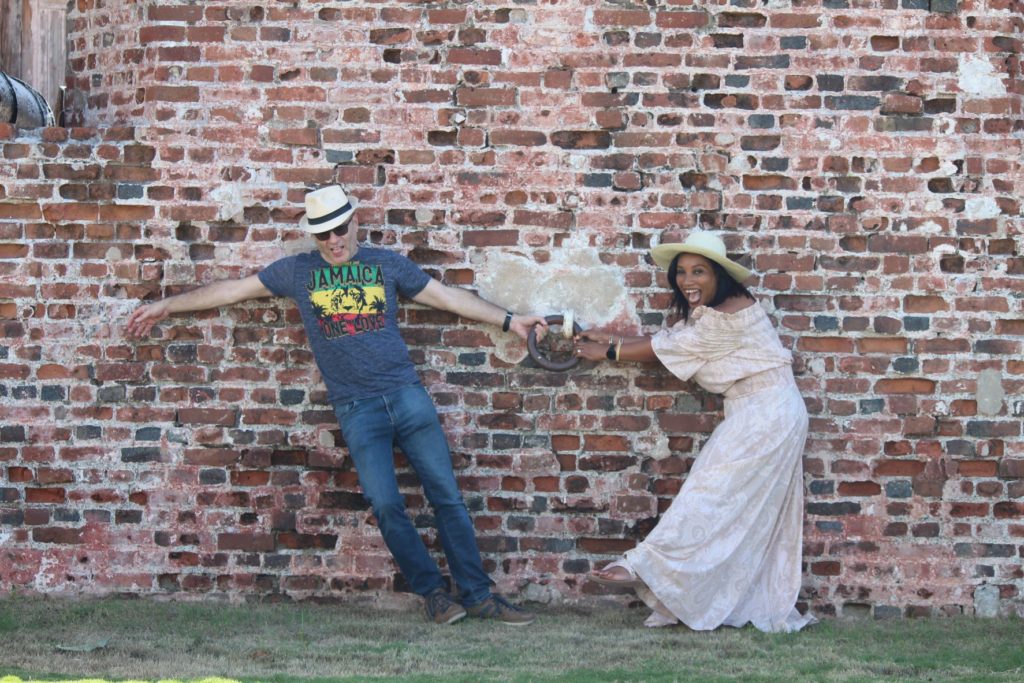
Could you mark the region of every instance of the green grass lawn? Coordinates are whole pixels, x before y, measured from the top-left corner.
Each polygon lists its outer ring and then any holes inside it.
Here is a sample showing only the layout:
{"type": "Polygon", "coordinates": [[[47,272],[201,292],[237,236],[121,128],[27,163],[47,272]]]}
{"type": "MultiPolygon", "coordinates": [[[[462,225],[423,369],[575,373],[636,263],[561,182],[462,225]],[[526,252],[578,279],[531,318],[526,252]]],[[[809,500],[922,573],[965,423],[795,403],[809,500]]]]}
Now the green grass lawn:
{"type": "Polygon", "coordinates": [[[515,627],[469,619],[447,628],[428,624],[420,612],[378,610],[354,605],[181,603],[112,599],[81,601],[17,598],[0,601],[0,683],[36,680],[197,680],[215,678],[248,681],[368,680],[373,678],[408,681],[880,681],[1024,681],[1024,626],[1020,620],[945,619],[876,621],[824,621],[797,634],[768,635],[751,628],[696,632],[680,627],[652,630],[641,626],[646,610],[613,608],[538,608],[540,617],[532,627],[515,627]]]}

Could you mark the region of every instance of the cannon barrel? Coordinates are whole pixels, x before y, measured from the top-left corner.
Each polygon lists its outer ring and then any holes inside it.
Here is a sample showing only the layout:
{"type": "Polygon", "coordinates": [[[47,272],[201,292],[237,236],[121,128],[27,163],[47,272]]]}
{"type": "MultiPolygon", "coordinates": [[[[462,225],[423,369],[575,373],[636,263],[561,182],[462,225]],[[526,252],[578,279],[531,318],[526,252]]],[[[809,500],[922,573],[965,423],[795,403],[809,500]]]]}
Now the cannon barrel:
{"type": "Polygon", "coordinates": [[[51,108],[44,98],[36,91],[19,79],[0,70],[0,123],[10,123],[18,127],[31,128],[50,126],[54,126],[54,116],[51,108]]]}

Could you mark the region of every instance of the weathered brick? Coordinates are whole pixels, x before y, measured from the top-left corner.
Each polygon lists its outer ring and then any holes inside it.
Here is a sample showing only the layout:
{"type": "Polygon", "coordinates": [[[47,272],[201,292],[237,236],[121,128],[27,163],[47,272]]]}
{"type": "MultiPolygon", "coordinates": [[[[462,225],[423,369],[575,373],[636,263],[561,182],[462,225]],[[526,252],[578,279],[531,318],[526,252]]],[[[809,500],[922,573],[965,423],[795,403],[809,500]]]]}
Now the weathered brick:
{"type": "Polygon", "coordinates": [[[178,410],[175,420],[178,424],[210,424],[224,426],[234,426],[238,420],[238,411],[235,409],[221,409],[196,408],[192,409],[184,409],[178,410]]]}
{"type": "Polygon", "coordinates": [[[646,10],[621,10],[599,9],[594,11],[594,23],[600,26],[645,26],[650,24],[652,20],[651,13],[646,10]]]}
{"type": "Polygon", "coordinates": [[[839,482],[838,494],[841,496],[874,496],[881,494],[881,487],[878,483],[871,481],[862,481],[860,482],[839,482]]]}
{"type": "Polygon", "coordinates": [[[900,379],[886,379],[878,380],[874,385],[874,391],[883,394],[929,394],[934,393],[936,383],[932,380],[920,378],[902,378],[900,379]]]}
{"type": "Polygon", "coordinates": [[[386,28],[384,29],[374,29],[370,31],[370,42],[375,44],[390,45],[406,43],[410,41],[412,37],[412,31],[407,28],[386,28]]]}
{"type": "Polygon", "coordinates": [[[667,29],[691,29],[706,26],[710,23],[710,15],[704,12],[670,11],[658,11],[656,15],[655,23],[658,28],[667,29]]]}
{"type": "Polygon", "coordinates": [[[765,26],[768,22],[768,18],[764,14],[756,13],[726,12],[722,12],[717,15],[717,25],[722,28],[760,28],[765,26]]]}
{"type": "Polygon", "coordinates": [[[777,175],[744,175],[742,180],[744,189],[755,191],[790,190],[796,190],[796,183],[794,179],[785,176],[777,175]]]}
{"type": "Polygon", "coordinates": [[[139,32],[139,43],[144,44],[154,42],[184,42],[185,34],[185,28],[180,26],[158,25],[152,26],[143,26],[139,32]]]}
{"type": "Polygon", "coordinates": [[[447,59],[450,63],[457,64],[482,65],[496,66],[502,64],[502,54],[500,50],[492,49],[462,48],[452,48],[448,50],[447,59]]]}
{"type": "MultiPolygon", "coordinates": [[[[109,43],[110,9],[80,2],[69,28],[69,126],[30,131],[0,123],[0,256],[6,271],[0,281],[0,461],[9,484],[0,490],[7,551],[57,558],[88,538],[91,559],[130,558],[127,536],[167,549],[153,564],[123,573],[159,589],[255,598],[295,590],[326,601],[345,591],[408,589],[381,543],[292,305],[272,298],[162,321],[149,341],[127,341],[116,325],[137,301],[256,271],[279,254],[314,248],[297,228],[304,189],[340,181],[359,202],[364,240],[402,251],[442,283],[483,290],[504,257],[553,276],[518,275],[517,298],[546,286],[560,302],[581,291],[600,300],[607,276],[640,317],[606,329],[653,331],[674,322],[664,276],[646,258],[653,243],[683,238],[695,226],[717,230],[761,275],[752,290],[770,307],[812,418],[804,469],[809,475],[802,596],[817,614],[855,612],[886,618],[969,611],[979,581],[1012,576],[1020,557],[1024,479],[1017,452],[1024,406],[1015,393],[1024,371],[1014,293],[1024,262],[1010,233],[1019,209],[1013,98],[950,95],[966,54],[1014,55],[1021,44],[1010,29],[982,15],[950,32],[950,17],[936,14],[912,31],[887,31],[865,4],[827,0],[817,9],[735,3],[715,9],[616,3],[560,8],[580,15],[572,30],[519,50],[514,33],[539,21],[534,7],[334,4],[309,11],[278,7],[158,3],[120,19],[118,39],[109,43]],[[373,49],[324,52],[299,64],[280,59],[283,45],[301,52],[324,30],[359,34],[373,49]],[[996,415],[984,413],[977,382],[981,370],[998,371],[1005,396],[996,415]],[[888,581],[879,560],[898,556],[929,564],[929,576],[888,581]],[[948,145],[937,152],[927,138],[941,132],[948,145]],[[936,551],[947,536],[958,540],[951,554],[936,551]]],[[[403,304],[398,315],[415,363],[439,407],[489,570],[502,583],[541,571],[572,600],[593,590],[578,577],[642,539],[678,493],[706,438],[721,421],[722,400],[652,364],[583,364],[564,374],[538,370],[514,338],[451,314],[403,304]]],[[[413,473],[398,452],[399,480],[411,514],[432,545],[431,513],[413,473]]],[[[95,573],[96,591],[124,590],[118,579],[95,573]]],[[[936,11],[935,1],[906,0],[896,9],[936,11]]]]}
{"type": "Polygon", "coordinates": [[[149,86],[145,88],[145,99],[149,102],[199,102],[199,91],[198,87],[192,86],[175,86],[163,85],[161,86],[149,86]]]}
{"type": "Polygon", "coordinates": [[[228,551],[234,550],[255,552],[262,551],[271,551],[275,549],[274,537],[270,534],[260,533],[220,533],[217,537],[217,550],[228,551]]]}
{"type": "Polygon", "coordinates": [[[84,535],[84,529],[51,527],[45,527],[32,529],[32,540],[38,543],[53,544],[78,545],[85,542],[84,535]]]}
{"type": "Polygon", "coordinates": [[[611,146],[611,135],[606,131],[554,131],[550,136],[552,144],[565,149],[605,149],[611,146]]]}
{"type": "Polygon", "coordinates": [[[496,246],[514,246],[518,244],[519,240],[519,232],[516,230],[495,230],[480,230],[463,232],[462,246],[471,247],[496,246]]]}
{"type": "Polygon", "coordinates": [[[470,107],[479,106],[511,106],[516,104],[516,90],[505,88],[481,88],[463,87],[457,89],[455,95],[457,104],[470,107]]]}
{"type": "Polygon", "coordinates": [[[499,145],[532,146],[537,146],[545,144],[547,140],[546,136],[543,132],[535,131],[528,131],[507,129],[503,130],[499,129],[491,133],[490,138],[492,144],[499,145]]]}

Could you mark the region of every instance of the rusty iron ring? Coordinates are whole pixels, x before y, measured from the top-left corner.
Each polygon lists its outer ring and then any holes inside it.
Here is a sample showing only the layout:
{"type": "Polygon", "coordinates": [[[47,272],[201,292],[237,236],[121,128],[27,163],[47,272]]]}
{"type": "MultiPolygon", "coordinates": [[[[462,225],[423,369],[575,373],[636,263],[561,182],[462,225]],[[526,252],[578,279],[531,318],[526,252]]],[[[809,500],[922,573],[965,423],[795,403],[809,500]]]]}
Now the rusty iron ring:
{"type": "MultiPolygon", "coordinates": [[[[569,357],[569,359],[561,361],[553,360],[542,354],[537,346],[536,331],[534,327],[529,333],[527,341],[528,349],[530,355],[539,366],[550,371],[564,371],[573,367],[579,362],[580,358],[574,354],[569,357]]],[[[550,325],[561,325],[564,320],[564,315],[551,315],[545,317],[545,321],[550,325]]],[[[573,325],[573,336],[580,334],[583,330],[574,320],[573,325]]]]}

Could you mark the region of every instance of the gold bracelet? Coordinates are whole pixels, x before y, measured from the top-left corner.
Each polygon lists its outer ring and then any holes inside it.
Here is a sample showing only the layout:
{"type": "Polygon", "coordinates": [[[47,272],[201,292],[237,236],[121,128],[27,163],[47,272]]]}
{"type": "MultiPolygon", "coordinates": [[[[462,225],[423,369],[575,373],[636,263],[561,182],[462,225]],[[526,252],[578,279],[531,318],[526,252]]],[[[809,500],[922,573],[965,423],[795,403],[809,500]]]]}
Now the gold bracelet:
{"type": "Polygon", "coordinates": [[[617,363],[620,359],[620,355],[621,349],[623,342],[623,338],[620,337],[616,345],[615,350],[615,360],[617,363]]]}

